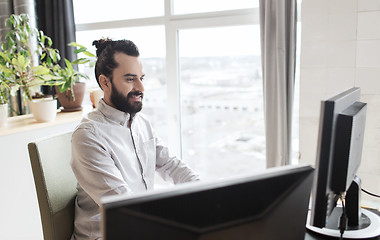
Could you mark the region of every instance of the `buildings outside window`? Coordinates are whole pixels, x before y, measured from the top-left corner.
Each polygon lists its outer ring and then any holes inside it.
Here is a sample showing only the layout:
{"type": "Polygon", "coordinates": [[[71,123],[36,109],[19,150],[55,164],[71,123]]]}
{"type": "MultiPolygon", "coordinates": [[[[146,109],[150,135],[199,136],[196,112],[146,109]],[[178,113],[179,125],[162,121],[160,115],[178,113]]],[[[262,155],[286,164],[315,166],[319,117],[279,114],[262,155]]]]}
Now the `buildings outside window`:
{"type": "MultiPolygon", "coordinates": [[[[136,1],[108,0],[106,5],[100,0],[74,0],[74,7],[77,32],[77,42],[95,50],[91,45],[93,40],[108,37],[115,39],[131,39],[140,49],[141,58],[146,76],[144,81],[145,91],[143,112],[148,115],[158,134],[169,146],[173,153],[180,157],[202,175],[202,179],[216,179],[251,173],[265,168],[265,136],[260,47],[260,33],[258,9],[258,0],[237,0],[233,1],[207,0],[143,0],[136,1]],[[90,3],[92,7],[90,12],[85,9],[90,3]],[[103,14],[96,14],[97,10],[103,14]]],[[[92,69],[84,69],[92,78],[88,88],[98,87],[92,69]]],[[[297,135],[293,144],[296,153],[298,148],[297,135]]],[[[298,111],[298,102],[294,111],[298,111]]]]}

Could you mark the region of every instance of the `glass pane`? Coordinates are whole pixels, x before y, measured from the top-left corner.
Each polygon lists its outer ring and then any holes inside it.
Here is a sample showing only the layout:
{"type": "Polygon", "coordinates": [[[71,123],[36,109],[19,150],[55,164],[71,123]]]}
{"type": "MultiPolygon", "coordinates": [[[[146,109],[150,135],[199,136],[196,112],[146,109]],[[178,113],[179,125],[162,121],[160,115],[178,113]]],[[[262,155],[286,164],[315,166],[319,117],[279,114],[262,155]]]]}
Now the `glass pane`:
{"type": "Polygon", "coordinates": [[[164,0],[137,0],[139,1],[131,0],[109,0],[105,1],[101,0],[73,0],[74,7],[74,11],[75,19],[76,24],[98,22],[121,20],[139,18],[162,16],[164,15],[164,0]]]}
{"type": "Polygon", "coordinates": [[[179,54],[180,54],[182,126],[183,157],[186,162],[200,173],[203,179],[211,179],[227,177],[240,174],[248,173],[265,168],[265,136],[263,106],[263,97],[261,69],[259,25],[243,26],[183,30],[179,31],[179,54]]]}
{"type": "Polygon", "coordinates": [[[232,1],[228,0],[190,0],[192,1],[186,0],[174,0],[174,14],[182,14],[197,13],[208,12],[228,10],[242,9],[251,8],[257,8],[259,5],[259,0],[236,0],[232,1]]]}
{"type": "MultiPolygon", "coordinates": [[[[115,40],[122,39],[130,39],[138,46],[140,53],[140,58],[143,64],[143,70],[145,74],[144,83],[145,90],[144,105],[142,112],[147,114],[158,135],[165,141],[167,141],[167,123],[166,119],[167,115],[167,103],[165,65],[165,34],[163,26],[151,26],[147,27],[143,27],[86,31],[76,32],[77,42],[88,47],[91,52],[95,53],[95,47],[91,45],[93,41],[104,37],[108,37],[115,40]]],[[[98,87],[95,77],[93,69],[85,69],[89,76],[91,76],[91,80],[88,84],[89,89],[98,87]]]]}

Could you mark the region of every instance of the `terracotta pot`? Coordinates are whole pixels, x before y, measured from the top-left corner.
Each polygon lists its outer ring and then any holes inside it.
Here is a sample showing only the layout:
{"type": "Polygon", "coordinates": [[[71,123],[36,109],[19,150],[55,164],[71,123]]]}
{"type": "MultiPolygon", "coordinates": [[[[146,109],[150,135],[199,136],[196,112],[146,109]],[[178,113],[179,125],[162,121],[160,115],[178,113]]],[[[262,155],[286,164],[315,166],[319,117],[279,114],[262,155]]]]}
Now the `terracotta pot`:
{"type": "Polygon", "coordinates": [[[75,99],[73,102],[71,99],[71,93],[67,91],[62,93],[58,91],[60,90],[58,88],[56,85],[56,92],[60,103],[63,108],[62,109],[63,112],[67,112],[78,111],[82,110],[82,104],[86,88],[86,84],[82,82],[77,82],[73,87],[73,88],[75,99]]]}

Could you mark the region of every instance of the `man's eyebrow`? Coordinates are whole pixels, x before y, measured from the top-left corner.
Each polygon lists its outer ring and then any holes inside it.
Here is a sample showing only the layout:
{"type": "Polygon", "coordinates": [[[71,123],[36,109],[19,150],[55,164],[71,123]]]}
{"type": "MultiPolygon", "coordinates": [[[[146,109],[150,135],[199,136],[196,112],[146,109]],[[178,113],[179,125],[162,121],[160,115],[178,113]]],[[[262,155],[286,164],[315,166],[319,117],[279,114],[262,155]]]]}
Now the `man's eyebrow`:
{"type": "Polygon", "coordinates": [[[134,74],[128,73],[123,75],[126,77],[131,76],[133,77],[136,77],[138,75],[134,74]]]}

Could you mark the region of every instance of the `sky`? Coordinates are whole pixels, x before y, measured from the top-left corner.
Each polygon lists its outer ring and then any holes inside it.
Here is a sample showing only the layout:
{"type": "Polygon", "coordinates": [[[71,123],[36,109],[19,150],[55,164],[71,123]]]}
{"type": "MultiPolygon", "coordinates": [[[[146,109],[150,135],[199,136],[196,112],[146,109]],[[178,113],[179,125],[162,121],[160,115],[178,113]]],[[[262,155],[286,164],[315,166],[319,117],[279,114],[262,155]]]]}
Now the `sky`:
{"type": "MultiPolygon", "coordinates": [[[[179,30],[179,49],[181,57],[212,56],[260,55],[260,46],[259,25],[254,26],[242,26],[195,29],[179,30]]],[[[106,5],[103,0],[74,0],[75,21],[80,24],[91,22],[96,22],[136,18],[158,16],[163,15],[164,11],[163,0],[141,0],[137,1],[125,0],[108,0],[106,5]],[[101,9],[97,15],[97,6],[101,9]],[[92,10],[88,11],[90,4],[92,10]]],[[[114,39],[129,39],[135,42],[139,48],[141,53],[141,57],[164,57],[166,52],[165,47],[165,30],[163,26],[151,26],[145,27],[123,28],[77,32],[77,42],[88,47],[95,53],[95,49],[91,46],[92,41],[104,37],[110,37],[114,39]]],[[[250,0],[174,0],[174,14],[182,14],[192,12],[200,12],[251,7],[258,7],[258,1],[250,0]]]]}

